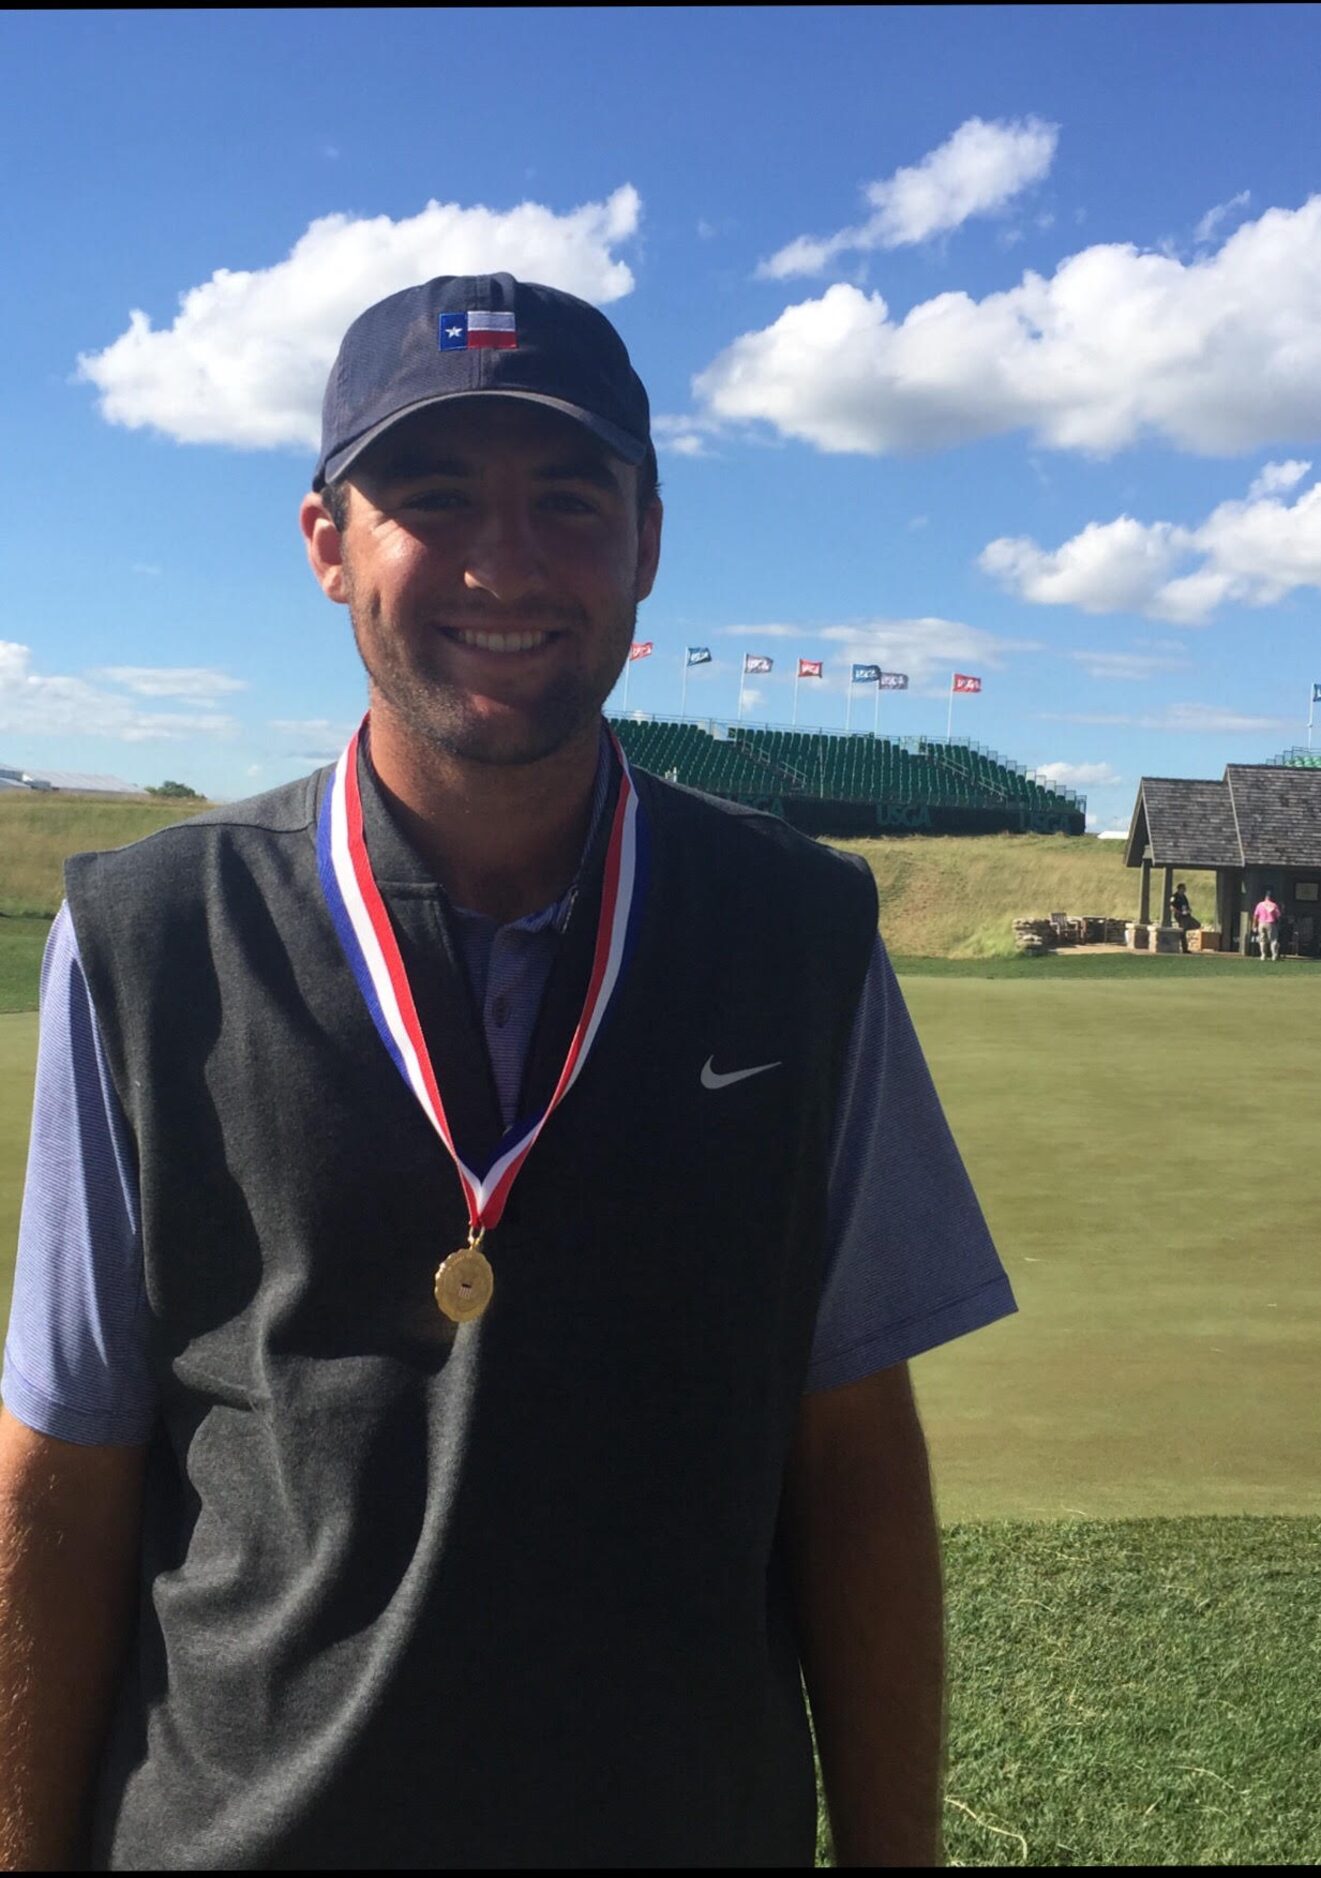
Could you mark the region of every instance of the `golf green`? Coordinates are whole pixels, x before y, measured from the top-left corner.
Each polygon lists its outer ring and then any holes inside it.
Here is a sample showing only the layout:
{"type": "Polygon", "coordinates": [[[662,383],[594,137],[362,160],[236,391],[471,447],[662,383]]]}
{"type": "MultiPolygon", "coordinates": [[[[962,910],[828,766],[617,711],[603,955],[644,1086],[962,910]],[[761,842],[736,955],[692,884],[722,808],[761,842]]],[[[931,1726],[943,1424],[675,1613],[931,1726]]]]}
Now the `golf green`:
{"type": "MultiPolygon", "coordinates": [[[[1321,1158],[1316,1149],[1315,1044],[1319,985],[1313,975],[1244,967],[1236,973],[1004,979],[904,976],[904,988],[943,1099],[1019,1300],[1020,1315],[918,1360],[914,1373],[931,1443],[942,1515],[947,1521],[1321,1512],[1316,1456],[1321,1446],[1321,1269],[1315,1242],[1321,1207],[1321,1158]]],[[[37,1020],[31,1014],[0,1016],[0,1297],[16,1227],[37,1020]]]]}
{"type": "Polygon", "coordinates": [[[1231,975],[1019,982],[913,977],[903,985],[943,1100],[1018,1298],[1020,1315],[917,1361],[914,1374],[929,1434],[945,1520],[1321,1512],[1317,1455],[1321,1442],[1321,1275],[1315,1226],[1321,1212],[1316,1106],[1317,981],[1310,975],[1246,967],[1231,975]]]}

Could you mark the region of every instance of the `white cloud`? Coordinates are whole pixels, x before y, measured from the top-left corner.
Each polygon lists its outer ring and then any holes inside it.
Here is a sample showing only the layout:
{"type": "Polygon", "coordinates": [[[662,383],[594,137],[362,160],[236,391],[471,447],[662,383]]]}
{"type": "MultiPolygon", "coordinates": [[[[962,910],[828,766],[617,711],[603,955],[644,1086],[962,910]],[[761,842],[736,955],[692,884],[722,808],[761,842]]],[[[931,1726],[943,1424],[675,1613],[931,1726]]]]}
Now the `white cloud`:
{"type": "Polygon", "coordinates": [[[1065,259],[1049,278],[1028,271],[1017,286],[978,301],[962,291],[939,294],[895,320],[881,295],[836,282],[817,299],[789,306],[769,327],[740,336],[693,381],[701,412],[724,423],[761,423],[829,452],[875,454],[924,451],[1024,429],[1048,447],[1106,455],[1153,435],[1187,451],[1218,455],[1256,449],[1321,431],[1321,199],[1319,194],[1297,210],[1273,209],[1236,229],[1219,250],[1189,261],[1118,244],[1091,246],[1065,259]]]}
{"type": "Polygon", "coordinates": [[[1107,762],[1085,763],[1072,763],[1065,761],[1053,761],[1035,766],[1035,774],[1052,782],[1073,788],[1097,787],[1120,784],[1124,779],[1107,762]]]}
{"type": "MultiPolygon", "coordinates": [[[[103,736],[126,742],[175,741],[197,736],[225,736],[237,729],[234,719],[216,712],[159,712],[142,710],[134,700],[141,690],[113,690],[86,677],[46,675],[33,670],[31,650],[20,643],[0,641],[0,731],[13,734],[75,733],[86,736],[103,736]]],[[[139,668],[126,668],[140,678],[146,674],[139,668]]],[[[110,672],[98,675],[114,682],[110,672]]]]}
{"type": "Polygon", "coordinates": [[[761,278],[780,279],[821,273],[839,253],[912,246],[954,229],[973,216],[993,214],[1049,172],[1058,139],[1058,127],[1035,119],[988,122],[974,116],[958,128],[949,139],[915,165],[901,168],[890,178],[867,185],[863,193],[873,212],[865,223],[824,238],[799,236],[758,267],[761,278]]]}
{"type": "Polygon", "coordinates": [[[1108,524],[1091,523],[1056,551],[1044,551],[1030,538],[997,538],[979,556],[979,566],[1023,598],[1038,604],[1068,604],[1093,613],[1140,610],[1172,572],[1189,541],[1186,532],[1166,523],[1145,525],[1125,515],[1108,524]]]}
{"type": "Polygon", "coordinates": [[[312,222],[285,259],[261,270],[218,269],[208,281],[183,293],[173,325],[157,330],[143,311],[133,310],[127,331],[101,352],[80,355],[78,375],[98,388],[101,415],[114,424],[153,428],[180,442],[222,443],[247,448],[316,447],[324,385],[345,328],[370,303],[439,274],[503,271],[558,286],[596,303],[611,302],[632,290],[634,275],[614,251],[637,232],[642,207],[636,190],[625,184],[603,202],[590,203],[563,215],[532,201],[505,212],[432,201],[418,215],[401,220],[330,215],[312,222]]]}
{"type": "Polygon", "coordinates": [[[1101,840],[1126,840],[1129,832],[1127,827],[1116,827],[1098,831],[1097,838],[1101,840]]]}
{"type": "Polygon", "coordinates": [[[213,668],[161,668],[109,667],[92,674],[137,695],[204,702],[245,689],[246,682],[213,668]]]}
{"type": "Polygon", "coordinates": [[[1079,650],[1071,653],[1070,657],[1082,666],[1089,676],[1097,679],[1140,682],[1158,673],[1186,668],[1188,661],[1185,657],[1160,653],[1122,652],[1079,650]]]}
{"type": "Polygon", "coordinates": [[[1251,200],[1251,192],[1245,189],[1239,192],[1225,202],[1214,206],[1201,217],[1194,232],[1194,241],[1200,246],[1209,243],[1220,225],[1239,210],[1247,207],[1251,200]]]}
{"type": "Polygon", "coordinates": [[[952,670],[976,671],[1002,669],[1009,654],[1039,650],[1038,642],[1003,638],[962,622],[930,616],[926,617],[866,621],[829,627],[821,630],[818,637],[841,645],[849,662],[878,662],[886,669],[908,673],[911,689],[943,697],[948,695],[952,670]]]}
{"type": "Polygon", "coordinates": [[[699,457],[711,454],[708,445],[717,427],[708,422],[688,416],[657,413],[652,416],[651,427],[658,454],[663,459],[669,455],[699,457]]]}
{"type": "MultiPolygon", "coordinates": [[[[1029,538],[998,538],[984,549],[977,564],[1021,598],[1037,604],[1071,605],[1090,613],[1134,612],[1188,626],[1205,624],[1218,607],[1231,603],[1254,607],[1269,606],[1302,587],[1321,588],[1321,483],[1315,484],[1289,504],[1271,495],[1224,502],[1193,530],[1165,522],[1145,524],[1126,516],[1107,524],[1091,523],[1056,550],[1044,550],[1029,538]]],[[[1311,465],[1292,462],[1267,467],[1253,484],[1254,491],[1273,469],[1279,489],[1295,484],[1311,465]]]]}
{"type": "Polygon", "coordinates": [[[1308,474],[1312,467],[1311,460],[1290,459],[1282,462],[1267,462],[1251,484],[1248,493],[1248,501],[1289,491],[1308,474]]]}

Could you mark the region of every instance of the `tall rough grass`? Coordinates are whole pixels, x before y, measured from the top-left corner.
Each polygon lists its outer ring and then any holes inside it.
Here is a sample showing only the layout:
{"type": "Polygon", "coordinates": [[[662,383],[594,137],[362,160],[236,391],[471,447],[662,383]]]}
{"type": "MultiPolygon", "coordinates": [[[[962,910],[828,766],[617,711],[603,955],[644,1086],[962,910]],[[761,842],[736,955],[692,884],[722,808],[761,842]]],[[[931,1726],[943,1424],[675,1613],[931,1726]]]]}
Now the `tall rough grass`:
{"type": "Polygon", "coordinates": [[[142,802],[14,791],[0,795],[0,914],[14,917],[53,916],[63,896],[62,862],[73,853],[117,848],[198,811],[205,803],[142,802]]]}
{"type": "MultiPolygon", "coordinates": [[[[1138,874],[1123,866],[1123,844],[1087,837],[999,835],[979,837],[893,837],[836,844],[864,855],[878,881],[882,929],[891,952],[901,956],[995,958],[1013,953],[1012,920],[1063,910],[1071,914],[1133,919],[1138,909],[1138,874]]],[[[195,812],[203,805],[104,801],[82,796],[0,795],[0,915],[51,917],[62,898],[62,864],[70,853],[117,847],[195,812]]],[[[1184,871],[1194,912],[1208,925],[1214,920],[1214,876],[1184,871]]],[[[1159,874],[1153,882],[1153,914],[1160,889],[1159,874]]]]}
{"type": "MultiPolygon", "coordinates": [[[[880,899],[880,926],[890,951],[896,955],[971,958],[1007,956],[1013,952],[1012,920],[1064,911],[1071,915],[1134,919],[1138,911],[1140,875],[1123,864],[1124,843],[1091,837],[996,835],[976,837],[890,837],[836,844],[864,856],[876,877],[880,899]]],[[[1215,920],[1214,874],[1183,870],[1176,877],[1185,880],[1194,913],[1208,926],[1215,920]]],[[[1158,915],[1161,875],[1154,876],[1151,913],[1158,915]]]]}

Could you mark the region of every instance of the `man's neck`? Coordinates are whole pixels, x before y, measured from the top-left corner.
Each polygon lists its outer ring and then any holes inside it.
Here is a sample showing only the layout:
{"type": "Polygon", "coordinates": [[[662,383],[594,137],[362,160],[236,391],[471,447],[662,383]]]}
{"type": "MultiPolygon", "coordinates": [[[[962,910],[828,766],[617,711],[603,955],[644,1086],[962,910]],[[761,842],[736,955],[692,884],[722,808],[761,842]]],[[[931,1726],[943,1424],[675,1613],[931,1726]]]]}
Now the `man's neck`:
{"type": "Polygon", "coordinates": [[[402,735],[386,714],[374,708],[369,748],[372,768],[400,825],[455,905],[505,923],[534,913],[557,900],[572,883],[586,841],[599,749],[599,729],[595,723],[551,755],[534,763],[515,765],[473,763],[402,735]]]}

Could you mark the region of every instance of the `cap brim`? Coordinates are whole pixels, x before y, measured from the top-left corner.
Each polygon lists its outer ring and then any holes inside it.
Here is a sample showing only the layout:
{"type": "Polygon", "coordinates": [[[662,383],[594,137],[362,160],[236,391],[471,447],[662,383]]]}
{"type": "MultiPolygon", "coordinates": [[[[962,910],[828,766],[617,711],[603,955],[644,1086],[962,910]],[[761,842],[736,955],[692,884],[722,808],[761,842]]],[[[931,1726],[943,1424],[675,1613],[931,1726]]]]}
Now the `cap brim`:
{"type": "Polygon", "coordinates": [[[475,390],[469,388],[424,398],[404,407],[381,420],[329,457],[316,473],[312,485],[314,493],[344,475],[360,456],[392,428],[422,410],[463,400],[480,401],[495,397],[535,404],[554,410],[580,424],[626,463],[634,467],[643,461],[648,447],[648,440],[640,440],[601,417],[563,400],[545,394],[513,388],[492,387],[475,390]]]}

